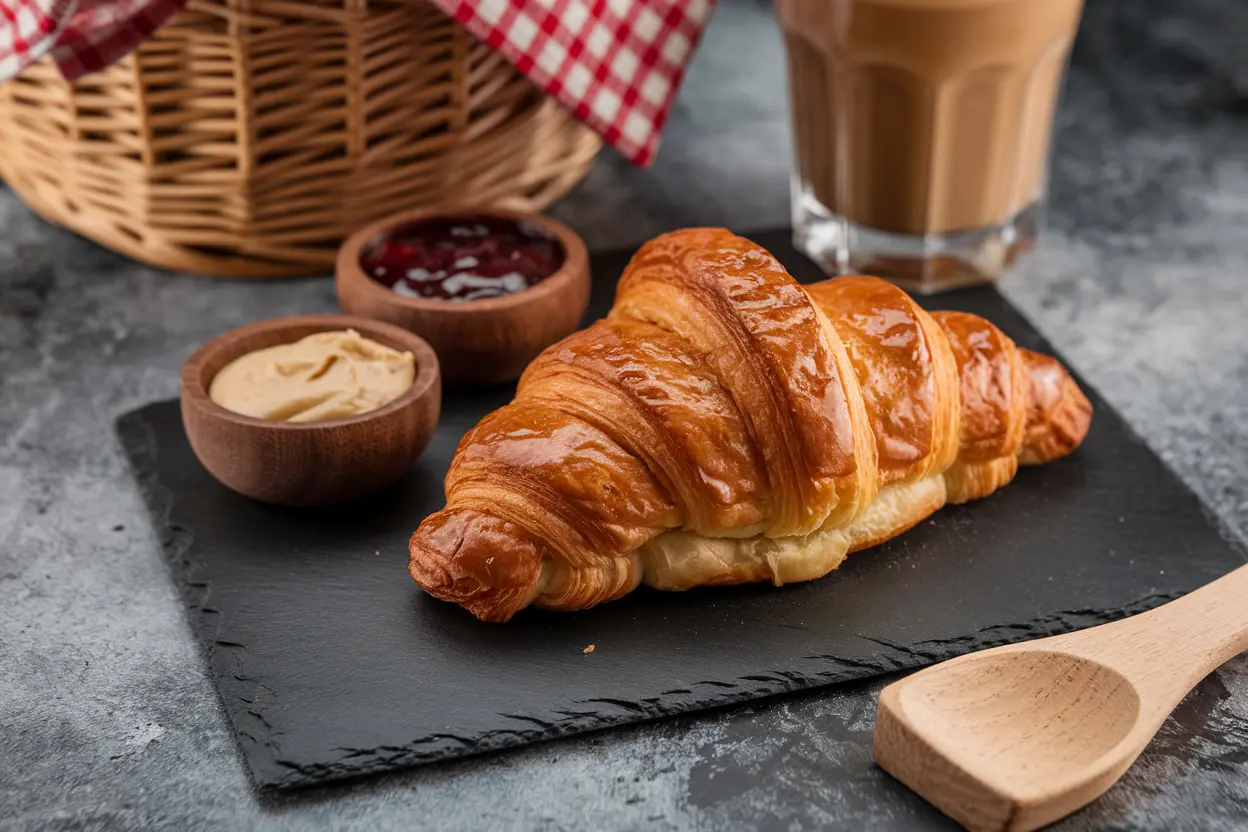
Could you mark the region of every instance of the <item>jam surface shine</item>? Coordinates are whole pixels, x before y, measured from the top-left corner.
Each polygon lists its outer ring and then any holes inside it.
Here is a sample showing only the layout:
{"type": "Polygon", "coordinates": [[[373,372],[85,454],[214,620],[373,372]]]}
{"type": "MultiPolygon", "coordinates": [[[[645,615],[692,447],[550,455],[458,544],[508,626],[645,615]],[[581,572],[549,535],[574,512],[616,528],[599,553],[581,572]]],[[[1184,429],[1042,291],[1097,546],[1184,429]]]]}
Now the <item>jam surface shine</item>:
{"type": "Polygon", "coordinates": [[[502,217],[482,215],[421,220],[398,226],[366,247],[361,255],[361,266],[369,277],[403,296],[459,302],[501,297],[523,291],[557,272],[563,265],[565,253],[559,240],[543,226],[502,217]]]}

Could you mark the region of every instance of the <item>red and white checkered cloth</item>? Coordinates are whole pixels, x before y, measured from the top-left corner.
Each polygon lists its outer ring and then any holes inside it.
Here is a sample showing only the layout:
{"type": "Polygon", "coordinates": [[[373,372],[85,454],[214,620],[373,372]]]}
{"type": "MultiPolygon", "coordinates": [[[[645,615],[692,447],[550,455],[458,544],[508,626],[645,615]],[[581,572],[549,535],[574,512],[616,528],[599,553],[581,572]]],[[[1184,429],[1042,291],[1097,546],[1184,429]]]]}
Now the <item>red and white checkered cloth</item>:
{"type": "Polygon", "coordinates": [[[432,0],[486,44],[495,48],[547,93],[555,97],[638,166],[650,164],[657,150],[660,134],[686,66],[711,15],[716,0],[432,0]]]}
{"type": "Polygon", "coordinates": [[[130,52],[170,16],[185,4],[186,0],[0,0],[0,83],[16,75],[32,62],[49,52],[66,79],[73,80],[84,74],[101,69],[130,52]]]}
{"type": "MultiPolygon", "coordinates": [[[[542,89],[556,98],[635,164],[646,165],[653,160],[664,123],[687,64],[717,0],[431,0],[508,60],[542,89]]],[[[127,54],[187,0],[0,0],[0,83],[49,51],[67,80],[99,69],[127,54]]]]}

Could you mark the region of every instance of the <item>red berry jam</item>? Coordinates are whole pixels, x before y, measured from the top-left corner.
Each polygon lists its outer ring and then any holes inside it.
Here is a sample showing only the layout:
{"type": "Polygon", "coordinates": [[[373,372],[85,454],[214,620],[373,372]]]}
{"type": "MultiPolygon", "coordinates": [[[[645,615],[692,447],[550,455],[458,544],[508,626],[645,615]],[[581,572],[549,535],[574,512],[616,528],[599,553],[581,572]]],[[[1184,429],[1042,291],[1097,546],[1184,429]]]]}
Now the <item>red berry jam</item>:
{"type": "Polygon", "coordinates": [[[482,215],[421,220],[399,226],[369,245],[360,256],[363,270],[374,280],[405,296],[459,302],[499,297],[523,291],[555,273],[563,265],[565,253],[557,237],[540,225],[494,216],[482,215]]]}

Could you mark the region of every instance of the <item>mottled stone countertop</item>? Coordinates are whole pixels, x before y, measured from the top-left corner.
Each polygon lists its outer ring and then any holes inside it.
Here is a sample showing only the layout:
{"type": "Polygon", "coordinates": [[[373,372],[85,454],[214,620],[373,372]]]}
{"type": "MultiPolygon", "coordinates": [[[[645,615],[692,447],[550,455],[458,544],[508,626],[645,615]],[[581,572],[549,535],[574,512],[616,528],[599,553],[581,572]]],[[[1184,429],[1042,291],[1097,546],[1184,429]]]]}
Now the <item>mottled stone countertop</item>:
{"type": "MultiPolygon", "coordinates": [[[[221,331],[259,317],[334,309],[331,282],[221,283],[147,269],[38,220],[11,193],[0,189],[0,828],[17,828],[643,828],[945,828],[947,822],[871,765],[870,742],[879,681],[572,739],[288,797],[254,794],[111,427],[117,413],[176,392],[176,370],[196,345],[221,331]]],[[[1248,533],[1248,54],[1248,7],[1238,0],[1090,0],[1061,114],[1050,228],[1038,252],[1003,285],[1009,295],[1224,521],[1240,535],[1248,533]]],[[[657,165],[639,172],[607,153],[583,185],[554,209],[599,248],[630,244],[679,224],[726,224],[745,232],[786,222],[789,146],[782,56],[766,1],[724,0],[690,73],[657,165]]],[[[1061,829],[1248,829],[1248,659],[1240,658],[1200,685],[1125,779],[1093,807],[1063,822],[1061,829]]]]}

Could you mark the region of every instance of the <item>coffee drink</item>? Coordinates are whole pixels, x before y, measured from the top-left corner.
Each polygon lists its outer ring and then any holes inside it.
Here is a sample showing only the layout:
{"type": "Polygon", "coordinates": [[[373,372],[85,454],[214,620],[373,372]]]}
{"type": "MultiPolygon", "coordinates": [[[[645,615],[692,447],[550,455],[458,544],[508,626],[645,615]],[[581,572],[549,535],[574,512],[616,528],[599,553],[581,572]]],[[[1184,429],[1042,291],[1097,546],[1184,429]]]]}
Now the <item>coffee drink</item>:
{"type": "Polygon", "coordinates": [[[1083,0],[775,0],[787,48],[796,152],[794,206],[799,244],[832,271],[875,270],[928,290],[993,279],[1033,240],[1043,206],[1053,117],[1083,0]]]}

